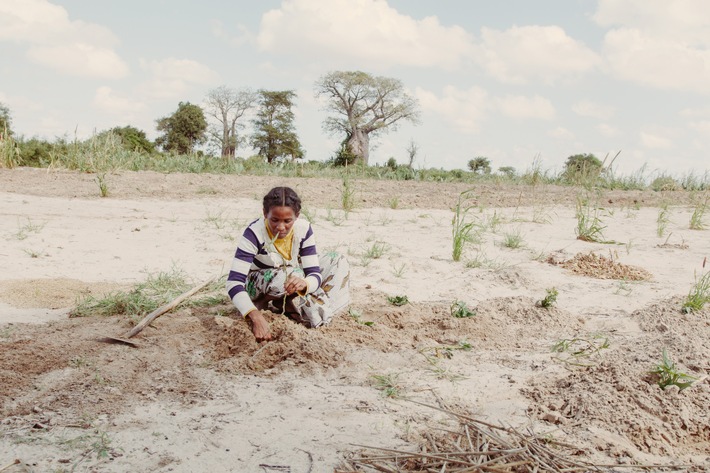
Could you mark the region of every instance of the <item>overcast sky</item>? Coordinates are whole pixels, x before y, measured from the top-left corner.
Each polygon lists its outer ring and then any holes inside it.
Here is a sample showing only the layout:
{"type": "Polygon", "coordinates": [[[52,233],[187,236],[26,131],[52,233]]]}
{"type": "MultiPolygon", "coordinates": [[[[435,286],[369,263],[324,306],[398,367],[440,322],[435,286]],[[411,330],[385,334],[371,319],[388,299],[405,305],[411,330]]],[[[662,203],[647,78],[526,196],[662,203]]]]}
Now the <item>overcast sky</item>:
{"type": "MultiPolygon", "coordinates": [[[[421,124],[406,124],[372,142],[371,163],[383,163],[390,157],[407,162],[406,148],[412,139],[420,147],[416,167],[463,168],[471,157],[488,156],[494,168],[510,165],[523,172],[537,155],[545,168],[560,168],[569,155],[590,152],[600,157],[622,150],[617,162],[619,172],[630,173],[647,164],[649,171],[659,170],[673,174],[710,170],[710,11],[707,0],[235,0],[132,0],[110,1],[64,0],[0,0],[0,100],[11,109],[15,133],[52,139],[63,135],[85,137],[114,126],[133,125],[156,138],[155,119],[174,113],[180,100],[201,104],[208,90],[217,86],[296,91],[295,125],[308,159],[321,160],[331,157],[342,137],[329,137],[320,128],[326,113],[312,93],[317,79],[332,70],[357,70],[399,79],[421,105],[421,124]]],[[[252,150],[240,147],[238,155],[249,156],[252,150]]]]}

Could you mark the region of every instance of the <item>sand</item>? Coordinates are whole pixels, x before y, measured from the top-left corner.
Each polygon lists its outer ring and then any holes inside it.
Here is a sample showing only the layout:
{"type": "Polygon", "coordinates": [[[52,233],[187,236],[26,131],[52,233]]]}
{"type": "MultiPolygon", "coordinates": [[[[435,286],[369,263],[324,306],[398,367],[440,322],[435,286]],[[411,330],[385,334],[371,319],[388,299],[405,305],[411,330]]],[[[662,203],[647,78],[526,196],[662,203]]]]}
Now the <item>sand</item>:
{"type": "Polygon", "coordinates": [[[688,229],[694,196],[685,193],[615,192],[596,196],[606,244],[576,239],[575,201],[579,190],[567,187],[495,185],[476,186],[468,219],[485,227],[477,241],[467,243],[460,263],[451,258],[451,223],[458,193],[470,187],[462,184],[355,180],[356,208],[346,216],[340,209],[339,180],[123,172],[107,176],[110,197],[100,199],[93,175],[61,171],[20,169],[0,171],[0,359],[0,468],[20,460],[5,471],[332,472],[365,445],[413,450],[431,429],[450,423],[446,416],[409,400],[456,408],[493,423],[532,429],[578,447],[577,458],[594,463],[687,465],[681,471],[704,471],[710,461],[710,307],[688,314],[680,309],[695,280],[708,271],[709,231],[688,229]],[[352,271],[352,308],[359,317],[344,314],[322,329],[309,330],[281,316],[269,314],[276,340],[259,345],[228,303],[209,307],[181,307],[163,316],[135,338],[139,348],[96,342],[101,337],[119,335],[131,327],[127,317],[67,317],[77,298],[127,290],[153,273],[179,268],[196,284],[226,271],[242,228],[260,214],[260,198],[271,186],[292,185],[301,193],[321,251],[336,250],[348,255],[352,271]],[[680,370],[698,379],[688,389],[659,388],[650,372],[660,361],[664,348],[680,370]],[[670,221],[662,237],[657,235],[660,202],[670,203],[670,221]],[[459,300],[476,314],[467,318],[452,318],[451,305],[459,300]],[[539,304],[553,286],[559,294],[549,309],[539,304]],[[397,308],[387,297],[406,294],[409,303],[397,308]],[[365,256],[375,244],[385,249],[378,259],[365,256]],[[505,244],[518,234],[520,246],[505,244]]]}

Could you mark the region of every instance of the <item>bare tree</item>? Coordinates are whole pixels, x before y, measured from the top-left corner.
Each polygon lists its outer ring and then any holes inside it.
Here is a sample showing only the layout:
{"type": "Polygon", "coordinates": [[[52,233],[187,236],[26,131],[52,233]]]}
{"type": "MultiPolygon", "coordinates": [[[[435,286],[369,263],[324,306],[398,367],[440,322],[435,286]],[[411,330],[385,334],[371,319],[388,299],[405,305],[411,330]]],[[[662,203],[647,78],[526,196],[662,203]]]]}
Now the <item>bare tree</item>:
{"type": "Polygon", "coordinates": [[[334,71],[322,77],[315,85],[316,97],[324,96],[328,98],[327,109],[335,114],[324,120],[323,128],[330,133],[345,133],[347,150],[367,165],[369,158],[369,136],[395,129],[402,119],[417,123],[419,115],[417,100],[406,93],[400,80],[384,77],[376,77],[364,72],[356,71],[334,71]]]}
{"type": "Polygon", "coordinates": [[[223,85],[209,91],[205,100],[207,114],[218,122],[210,127],[209,134],[214,141],[220,146],[222,157],[234,157],[240,141],[237,131],[244,127],[239,121],[256,102],[258,95],[249,89],[236,90],[223,85]]]}

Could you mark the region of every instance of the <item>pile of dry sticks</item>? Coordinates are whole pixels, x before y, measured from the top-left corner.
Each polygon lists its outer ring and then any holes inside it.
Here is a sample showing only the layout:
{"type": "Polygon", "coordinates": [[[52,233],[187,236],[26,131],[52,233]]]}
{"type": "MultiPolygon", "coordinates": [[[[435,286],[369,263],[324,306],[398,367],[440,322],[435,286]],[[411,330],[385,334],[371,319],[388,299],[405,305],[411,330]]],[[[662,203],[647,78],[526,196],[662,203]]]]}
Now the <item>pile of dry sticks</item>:
{"type": "Polygon", "coordinates": [[[655,471],[684,469],[688,465],[595,465],[571,459],[570,455],[582,453],[581,449],[555,440],[549,437],[522,433],[513,428],[493,425],[471,417],[433,406],[422,404],[450,415],[459,421],[459,431],[439,429],[436,436],[428,432],[424,434],[428,441],[418,452],[413,452],[359,445],[368,450],[349,459],[336,469],[336,473],[346,473],[376,471],[389,473],[410,472],[461,473],[468,472],[516,472],[563,472],[567,473],[578,472],[644,471],[650,469],[655,471]]]}

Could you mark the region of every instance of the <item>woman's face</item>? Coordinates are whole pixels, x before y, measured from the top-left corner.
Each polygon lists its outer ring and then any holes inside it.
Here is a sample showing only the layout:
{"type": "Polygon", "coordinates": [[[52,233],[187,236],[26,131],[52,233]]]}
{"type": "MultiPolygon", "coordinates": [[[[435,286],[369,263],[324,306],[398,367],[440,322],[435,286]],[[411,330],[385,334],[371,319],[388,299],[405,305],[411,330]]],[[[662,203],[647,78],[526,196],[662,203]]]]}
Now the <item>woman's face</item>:
{"type": "Polygon", "coordinates": [[[291,207],[285,206],[273,206],[264,216],[271,232],[271,234],[275,236],[279,239],[284,238],[290,231],[298,216],[291,207]]]}

